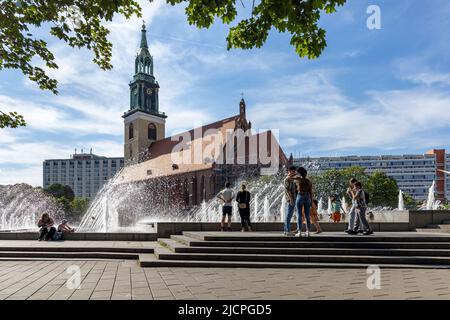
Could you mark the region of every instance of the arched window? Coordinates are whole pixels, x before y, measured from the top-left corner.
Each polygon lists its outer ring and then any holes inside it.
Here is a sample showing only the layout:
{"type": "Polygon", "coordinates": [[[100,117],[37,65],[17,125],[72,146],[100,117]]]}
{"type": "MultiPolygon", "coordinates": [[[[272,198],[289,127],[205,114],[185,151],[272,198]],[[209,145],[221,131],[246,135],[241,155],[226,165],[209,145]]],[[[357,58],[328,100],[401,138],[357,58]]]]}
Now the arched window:
{"type": "Polygon", "coordinates": [[[151,140],[156,140],[157,138],[157,132],[155,124],[151,123],[148,126],[148,139],[151,140]]]}
{"type": "Polygon", "coordinates": [[[133,123],[130,123],[129,128],[129,139],[133,139],[134,135],[134,128],[133,123]]]}

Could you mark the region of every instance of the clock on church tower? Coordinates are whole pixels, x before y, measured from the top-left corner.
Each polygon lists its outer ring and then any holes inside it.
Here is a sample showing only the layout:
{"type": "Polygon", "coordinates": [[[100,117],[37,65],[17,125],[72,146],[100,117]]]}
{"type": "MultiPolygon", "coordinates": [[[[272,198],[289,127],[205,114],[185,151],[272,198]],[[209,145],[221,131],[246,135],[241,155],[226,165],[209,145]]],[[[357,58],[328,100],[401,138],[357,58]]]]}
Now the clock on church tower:
{"type": "Polygon", "coordinates": [[[142,27],[140,46],[135,59],[135,67],[133,79],[129,84],[130,90],[130,103],[129,110],[123,114],[124,122],[125,136],[124,148],[125,165],[135,164],[146,160],[148,153],[148,149],[152,142],[165,138],[165,120],[167,116],[159,111],[159,103],[158,96],[160,87],[153,73],[153,58],[148,49],[145,22],[142,27]]]}

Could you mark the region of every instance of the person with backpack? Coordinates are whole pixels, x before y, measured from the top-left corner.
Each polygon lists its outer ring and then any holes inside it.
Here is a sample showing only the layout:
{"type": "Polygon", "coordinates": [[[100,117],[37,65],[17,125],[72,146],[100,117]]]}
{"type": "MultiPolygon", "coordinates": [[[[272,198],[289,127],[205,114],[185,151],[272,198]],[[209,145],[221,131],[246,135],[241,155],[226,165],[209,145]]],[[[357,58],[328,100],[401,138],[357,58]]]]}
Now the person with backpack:
{"type": "Polygon", "coordinates": [[[217,195],[217,199],[218,198],[223,201],[222,217],[221,224],[221,231],[225,231],[225,226],[224,226],[226,218],[227,216],[228,218],[228,231],[231,231],[231,220],[233,208],[232,205],[232,201],[234,197],[234,193],[230,187],[230,183],[228,181],[225,186],[225,189],[217,195]]]}
{"type": "Polygon", "coordinates": [[[250,192],[246,190],[246,186],[247,185],[243,184],[241,186],[241,190],[237,193],[236,200],[238,203],[238,208],[241,219],[242,232],[247,231],[252,231],[251,229],[250,212],[250,203],[251,197],[250,192]]]}

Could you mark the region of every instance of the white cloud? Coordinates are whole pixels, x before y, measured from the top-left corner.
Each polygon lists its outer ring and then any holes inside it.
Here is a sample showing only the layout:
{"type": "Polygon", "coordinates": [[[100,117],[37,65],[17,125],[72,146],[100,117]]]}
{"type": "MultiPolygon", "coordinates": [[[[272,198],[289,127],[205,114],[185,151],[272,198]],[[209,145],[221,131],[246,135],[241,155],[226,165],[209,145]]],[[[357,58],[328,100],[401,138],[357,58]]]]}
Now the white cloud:
{"type": "Polygon", "coordinates": [[[397,148],[423,148],[424,151],[442,142],[445,138],[443,132],[450,121],[450,114],[448,107],[450,103],[450,94],[430,89],[409,89],[393,91],[376,91],[366,92],[367,99],[359,103],[346,97],[332,82],[333,76],[322,70],[306,72],[301,75],[277,80],[278,86],[271,89],[272,85],[262,90],[266,94],[250,110],[250,116],[256,127],[268,127],[280,130],[283,141],[289,142],[284,147],[300,150],[307,153],[345,151],[357,149],[372,148],[380,150],[389,150],[397,148]],[[297,145],[292,144],[296,139],[297,145]]]}

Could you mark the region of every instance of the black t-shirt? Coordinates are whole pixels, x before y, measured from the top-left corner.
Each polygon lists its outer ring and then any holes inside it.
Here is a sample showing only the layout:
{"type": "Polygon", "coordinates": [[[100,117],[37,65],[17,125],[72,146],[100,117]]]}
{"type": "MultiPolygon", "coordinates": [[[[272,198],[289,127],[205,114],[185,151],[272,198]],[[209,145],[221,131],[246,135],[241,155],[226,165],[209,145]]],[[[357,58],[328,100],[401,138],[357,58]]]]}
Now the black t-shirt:
{"type": "Polygon", "coordinates": [[[245,203],[249,204],[250,202],[250,192],[246,191],[239,191],[237,194],[236,201],[239,203],[245,203]]]}

